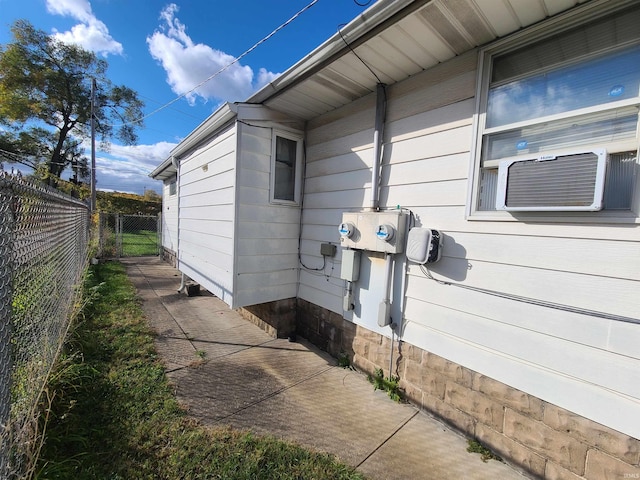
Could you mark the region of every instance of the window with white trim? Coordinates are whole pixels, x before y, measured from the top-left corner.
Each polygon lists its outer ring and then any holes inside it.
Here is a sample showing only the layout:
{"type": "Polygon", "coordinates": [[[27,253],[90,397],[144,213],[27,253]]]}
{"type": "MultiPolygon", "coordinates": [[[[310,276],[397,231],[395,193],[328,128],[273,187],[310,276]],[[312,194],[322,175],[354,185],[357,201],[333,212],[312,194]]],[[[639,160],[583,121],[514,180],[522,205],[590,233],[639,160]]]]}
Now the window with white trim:
{"type": "Polygon", "coordinates": [[[169,195],[171,196],[175,196],[177,193],[177,177],[173,177],[169,182],[169,195]]]}
{"type": "Polygon", "coordinates": [[[640,6],[636,4],[629,8],[596,19],[594,15],[580,23],[576,16],[567,20],[572,26],[559,21],[546,32],[536,30],[536,39],[525,45],[526,37],[519,36],[511,44],[507,41],[483,51],[480,85],[480,94],[472,214],[496,209],[496,191],[498,187],[498,169],[500,162],[521,159],[538,161],[544,158],[601,148],[608,152],[602,209],[638,211],[638,123],[640,104],[640,6]]]}
{"type": "Polygon", "coordinates": [[[302,142],[301,138],[287,133],[274,131],[272,143],[271,182],[271,200],[273,203],[292,204],[298,204],[300,195],[302,150],[302,142]]]}

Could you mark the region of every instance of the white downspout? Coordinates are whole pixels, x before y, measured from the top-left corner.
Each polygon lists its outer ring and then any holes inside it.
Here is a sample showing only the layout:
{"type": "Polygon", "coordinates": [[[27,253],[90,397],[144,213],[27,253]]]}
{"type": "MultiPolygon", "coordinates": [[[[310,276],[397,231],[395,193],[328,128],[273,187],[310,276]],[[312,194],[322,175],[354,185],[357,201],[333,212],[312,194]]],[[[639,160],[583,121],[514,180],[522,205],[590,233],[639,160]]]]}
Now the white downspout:
{"type": "MultiPolygon", "coordinates": [[[[383,140],[386,112],[386,86],[382,83],[378,83],[376,91],[376,105],[375,118],[372,175],[371,202],[370,207],[372,211],[379,211],[380,176],[383,140]]],[[[379,306],[378,317],[378,322],[379,326],[383,327],[390,324],[390,296],[394,259],[391,254],[386,254],[385,259],[384,292],[384,296],[382,301],[379,306]]]]}
{"type": "Polygon", "coordinates": [[[379,305],[378,318],[378,324],[381,328],[391,324],[390,310],[391,308],[391,301],[390,297],[392,278],[392,273],[394,261],[394,258],[392,254],[387,253],[385,256],[384,288],[384,297],[382,301],[379,305]]]}
{"type": "MultiPolygon", "coordinates": [[[[180,163],[179,159],[172,155],[171,160],[173,165],[176,169],[176,193],[178,197],[177,200],[177,226],[176,251],[176,266],[179,270],[180,260],[180,196],[180,163]]],[[[182,293],[185,289],[187,280],[185,274],[181,272],[181,281],[180,285],[178,289],[178,293],[182,293]]]]}
{"type": "Polygon", "coordinates": [[[370,207],[372,211],[379,211],[380,174],[380,170],[382,155],[382,151],[384,128],[386,113],[386,85],[378,82],[376,92],[376,104],[374,132],[373,161],[371,183],[371,196],[370,207]]]}
{"type": "MultiPolygon", "coordinates": [[[[377,86],[376,107],[376,112],[374,132],[374,144],[372,174],[371,202],[370,205],[371,211],[380,211],[379,201],[380,191],[380,178],[382,158],[384,127],[385,126],[387,97],[386,96],[386,86],[380,82],[377,86]]],[[[378,316],[378,324],[380,327],[391,326],[392,330],[391,345],[391,349],[389,361],[389,370],[388,377],[392,378],[393,357],[394,325],[391,324],[391,292],[394,256],[388,253],[385,256],[384,290],[384,297],[379,305],[378,316]]]]}

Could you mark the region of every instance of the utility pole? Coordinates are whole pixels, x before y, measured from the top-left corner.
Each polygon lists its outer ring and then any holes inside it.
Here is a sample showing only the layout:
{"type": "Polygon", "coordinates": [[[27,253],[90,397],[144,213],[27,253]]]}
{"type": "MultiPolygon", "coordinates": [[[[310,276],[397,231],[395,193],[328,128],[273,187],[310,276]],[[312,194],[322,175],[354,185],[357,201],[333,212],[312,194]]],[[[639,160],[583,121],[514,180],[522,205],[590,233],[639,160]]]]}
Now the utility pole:
{"type": "Polygon", "coordinates": [[[91,91],[91,185],[91,205],[90,203],[91,211],[94,212],[96,208],[96,170],[95,147],[95,115],[94,111],[95,105],[95,98],[96,82],[95,78],[92,78],[91,91]]]}

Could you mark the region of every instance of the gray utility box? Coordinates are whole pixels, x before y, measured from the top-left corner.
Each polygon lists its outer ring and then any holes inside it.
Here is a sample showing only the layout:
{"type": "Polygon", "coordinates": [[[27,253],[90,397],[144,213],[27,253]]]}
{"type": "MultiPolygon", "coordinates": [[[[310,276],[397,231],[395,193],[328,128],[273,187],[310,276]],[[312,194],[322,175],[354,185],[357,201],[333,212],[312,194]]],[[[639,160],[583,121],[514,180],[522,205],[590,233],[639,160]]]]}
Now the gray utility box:
{"type": "Polygon", "coordinates": [[[377,212],[344,212],[341,225],[339,229],[341,237],[341,245],[348,248],[394,254],[402,253],[405,247],[407,214],[399,210],[377,212]]]}
{"type": "Polygon", "coordinates": [[[350,282],[357,282],[359,278],[360,264],[360,260],[361,252],[357,250],[343,249],[342,252],[342,256],[341,271],[340,278],[341,278],[350,282]]]}

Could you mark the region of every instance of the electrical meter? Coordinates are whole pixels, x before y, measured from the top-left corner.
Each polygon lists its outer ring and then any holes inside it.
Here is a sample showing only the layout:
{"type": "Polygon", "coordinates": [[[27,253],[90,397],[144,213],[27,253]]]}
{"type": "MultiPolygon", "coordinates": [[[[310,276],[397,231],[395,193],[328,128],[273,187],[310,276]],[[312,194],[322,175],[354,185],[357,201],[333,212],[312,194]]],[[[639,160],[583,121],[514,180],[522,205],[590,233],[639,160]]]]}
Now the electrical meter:
{"type": "Polygon", "coordinates": [[[351,238],[353,235],[355,231],[355,226],[353,223],[349,222],[344,222],[339,225],[339,232],[341,237],[346,238],[351,238]]]}
{"type": "Polygon", "coordinates": [[[388,224],[382,224],[377,226],[376,233],[377,238],[386,242],[390,242],[395,236],[395,231],[394,227],[388,224]]]}

